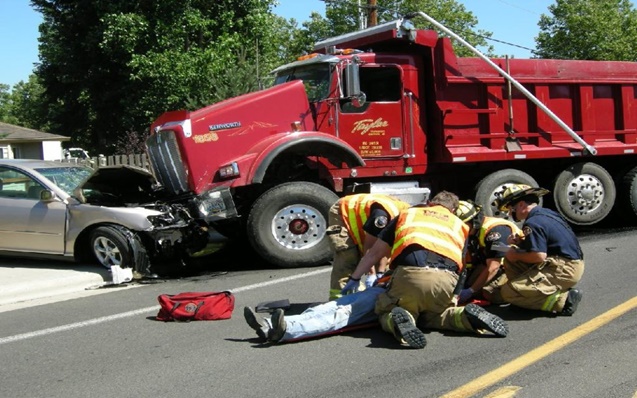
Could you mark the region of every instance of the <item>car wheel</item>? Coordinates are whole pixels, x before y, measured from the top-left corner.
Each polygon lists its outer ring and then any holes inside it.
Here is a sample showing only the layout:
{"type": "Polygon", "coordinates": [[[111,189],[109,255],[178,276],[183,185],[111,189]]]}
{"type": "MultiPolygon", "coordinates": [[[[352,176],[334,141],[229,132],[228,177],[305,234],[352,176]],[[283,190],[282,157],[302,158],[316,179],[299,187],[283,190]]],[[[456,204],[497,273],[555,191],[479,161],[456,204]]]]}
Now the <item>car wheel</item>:
{"type": "Polygon", "coordinates": [[[307,267],[325,264],[331,259],[331,251],[326,233],[328,213],[331,206],[338,200],[338,196],[329,190],[315,183],[303,182],[292,182],[277,186],[267,191],[256,200],[250,212],[247,223],[247,231],[248,237],[253,247],[266,261],[283,268],[302,267],[307,267]]]}
{"type": "Polygon", "coordinates": [[[101,226],[92,231],[90,238],[90,246],[93,254],[98,263],[103,266],[110,269],[110,267],[116,265],[124,268],[133,266],[133,254],[127,239],[124,234],[114,227],[106,226],[101,226]]]}

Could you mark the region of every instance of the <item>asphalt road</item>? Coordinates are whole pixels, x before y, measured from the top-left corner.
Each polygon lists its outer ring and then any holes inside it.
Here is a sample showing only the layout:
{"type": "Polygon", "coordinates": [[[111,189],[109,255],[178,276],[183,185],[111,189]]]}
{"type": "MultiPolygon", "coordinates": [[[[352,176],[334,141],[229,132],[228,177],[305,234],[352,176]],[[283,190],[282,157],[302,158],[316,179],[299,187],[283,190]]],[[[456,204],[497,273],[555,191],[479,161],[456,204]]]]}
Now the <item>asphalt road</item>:
{"type": "Polygon", "coordinates": [[[637,361],[634,348],[637,341],[637,294],[636,239],[634,229],[604,234],[581,234],[587,269],[580,285],[585,295],[574,317],[553,317],[503,306],[490,309],[509,321],[510,334],[506,339],[432,331],[427,334],[428,345],[423,351],[399,347],[393,338],[377,328],[289,344],[269,346],[259,344],[253,331],[244,323],[242,307],[270,300],[287,298],[294,303],[293,312],[327,298],[329,266],[306,269],[268,269],[243,249],[210,258],[206,274],[137,287],[114,287],[109,294],[93,295],[0,313],[0,397],[260,397],[452,397],[635,397],[637,393],[637,361]],[[236,308],[231,320],[183,323],[164,323],[153,320],[158,310],[157,296],[163,293],[232,290],[236,297],[236,308]]]}

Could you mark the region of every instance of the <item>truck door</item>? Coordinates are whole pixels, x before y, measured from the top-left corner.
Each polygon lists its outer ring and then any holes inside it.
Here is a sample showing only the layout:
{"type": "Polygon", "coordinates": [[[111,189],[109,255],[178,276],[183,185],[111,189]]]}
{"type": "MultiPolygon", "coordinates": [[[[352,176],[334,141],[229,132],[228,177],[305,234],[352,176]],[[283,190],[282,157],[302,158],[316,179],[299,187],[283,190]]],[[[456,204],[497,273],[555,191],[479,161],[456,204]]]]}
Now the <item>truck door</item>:
{"type": "Polygon", "coordinates": [[[360,68],[360,89],[366,96],[366,103],[361,107],[356,107],[348,100],[341,100],[338,121],[338,134],[340,138],[348,142],[352,147],[357,149],[363,158],[377,158],[400,157],[404,155],[404,130],[403,125],[401,69],[393,65],[365,65],[360,68]]]}

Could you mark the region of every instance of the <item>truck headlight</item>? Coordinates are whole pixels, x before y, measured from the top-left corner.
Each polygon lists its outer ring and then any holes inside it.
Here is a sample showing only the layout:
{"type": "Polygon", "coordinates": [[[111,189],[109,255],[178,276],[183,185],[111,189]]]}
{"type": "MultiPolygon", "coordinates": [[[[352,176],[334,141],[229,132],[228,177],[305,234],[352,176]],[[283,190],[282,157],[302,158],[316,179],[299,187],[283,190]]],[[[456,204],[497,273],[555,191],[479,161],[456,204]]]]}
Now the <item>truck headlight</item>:
{"type": "Polygon", "coordinates": [[[197,208],[201,217],[209,221],[215,219],[229,218],[237,215],[236,209],[229,189],[227,188],[207,192],[199,196],[196,201],[197,208]]]}

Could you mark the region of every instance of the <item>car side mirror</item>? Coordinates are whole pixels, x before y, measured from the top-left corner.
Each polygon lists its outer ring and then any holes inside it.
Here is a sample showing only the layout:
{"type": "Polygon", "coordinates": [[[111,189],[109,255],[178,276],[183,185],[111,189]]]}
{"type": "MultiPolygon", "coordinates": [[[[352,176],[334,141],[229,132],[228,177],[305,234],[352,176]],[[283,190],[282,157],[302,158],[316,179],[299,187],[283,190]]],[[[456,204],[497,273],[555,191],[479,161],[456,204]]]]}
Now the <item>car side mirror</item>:
{"type": "Polygon", "coordinates": [[[55,194],[53,191],[49,190],[42,190],[40,193],[40,200],[44,202],[50,202],[54,200],[55,198],[55,194]]]}

